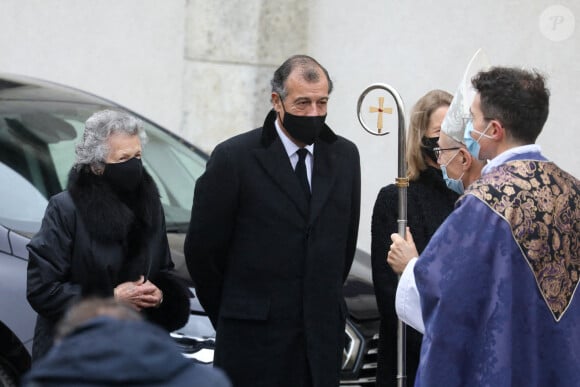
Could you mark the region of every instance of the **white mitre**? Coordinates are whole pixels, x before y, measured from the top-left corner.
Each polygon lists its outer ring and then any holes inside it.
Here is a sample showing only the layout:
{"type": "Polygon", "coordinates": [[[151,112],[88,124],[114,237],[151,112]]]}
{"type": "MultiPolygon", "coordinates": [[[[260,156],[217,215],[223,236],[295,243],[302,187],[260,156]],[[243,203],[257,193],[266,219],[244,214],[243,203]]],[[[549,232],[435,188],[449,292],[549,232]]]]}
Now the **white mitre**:
{"type": "Polygon", "coordinates": [[[478,72],[487,70],[490,66],[489,61],[481,47],[472,57],[467,67],[442,123],[441,130],[446,134],[455,140],[463,144],[465,126],[470,115],[470,108],[476,94],[476,92],[471,84],[471,80],[478,72]]]}

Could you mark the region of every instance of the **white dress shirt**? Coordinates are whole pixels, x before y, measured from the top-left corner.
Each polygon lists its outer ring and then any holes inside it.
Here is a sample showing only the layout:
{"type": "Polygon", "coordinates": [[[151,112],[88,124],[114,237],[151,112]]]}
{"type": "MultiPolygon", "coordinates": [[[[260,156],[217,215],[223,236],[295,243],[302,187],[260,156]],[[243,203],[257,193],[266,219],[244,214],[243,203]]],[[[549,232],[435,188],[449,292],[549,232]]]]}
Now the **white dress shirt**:
{"type": "Polygon", "coordinates": [[[498,155],[487,163],[482,169],[481,174],[483,175],[487,173],[492,169],[496,167],[505,163],[509,159],[518,154],[528,153],[533,152],[541,153],[541,149],[540,145],[536,144],[530,144],[511,148],[505,151],[498,155]]]}
{"type": "MultiPolygon", "coordinates": [[[[300,148],[295,144],[292,141],[282,130],[279,125],[277,118],[275,121],[275,127],[290,160],[293,169],[295,169],[299,158],[298,154],[295,152],[300,148]]],[[[305,162],[308,180],[311,187],[312,185],[312,172],[313,160],[314,144],[310,145],[306,145],[304,148],[308,150],[308,153],[306,157],[305,162]]]]}

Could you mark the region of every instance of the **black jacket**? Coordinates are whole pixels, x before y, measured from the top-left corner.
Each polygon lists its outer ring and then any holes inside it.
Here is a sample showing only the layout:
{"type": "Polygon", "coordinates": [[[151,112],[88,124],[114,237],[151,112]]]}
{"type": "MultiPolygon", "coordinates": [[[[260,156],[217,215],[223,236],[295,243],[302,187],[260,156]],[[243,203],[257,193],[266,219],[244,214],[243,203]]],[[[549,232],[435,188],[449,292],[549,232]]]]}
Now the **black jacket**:
{"type": "Polygon", "coordinates": [[[301,386],[309,365],[315,386],[338,386],[344,340],[345,306],[342,291],[343,283],[350,269],[356,248],[360,202],[360,169],[358,152],[354,143],[335,135],[327,126],[315,144],[311,201],[307,201],[274,125],[275,115],[273,110],[267,117],[263,127],[232,138],[217,146],[208,163],[206,171],[197,182],[190,226],[185,246],[186,260],[200,300],[217,328],[215,363],[227,372],[236,387],[251,386],[301,386]]]}
{"type": "Polygon", "coordinates": [[[88,321],[62,340],[42,359],[35,363],[23,380],[22,387],[89,387],[100,386],[185,387],[195,386],[214,387],[230,387],[230,383],[221,371],[213,369],[209,366],[196,363],[181,354],[167,333],[152,325],[142,321],[115,320],[109,317],[98,317],[88,321]]]}
{"type": "Polygon", "coordinates": [[[33,346],[33,360],[45,354],[52,344],[54,326],[71,303],[85,296],[112,296],[114,287],[123,282],[137,280],[142,274],[164,292],[164,300],[160,307],[142,311],[148,318],[169,330],[177,329],[186,323],[189,315],[189,290],[171,274],[172,266],[165,228],[164,216],[157,189],[151,177],[145,173],[137,195],[123,201],[102,178],[93,174],[85,168],[81,172],[71,171],[68,189],[52,197],[49,202],[39,231],[28,244],[29,256],[27,275],[27,299],[38,315],[33,346]]]}
{"type": "MultiPolygon", "coordinates": [[[[371,231],[372,235],[371,256],[374,288],[381,317],[377,379],[377,386],[396,386],[397,360],[397,316],[395,310],[395,296],[398,279],[386,261],[387,254],[391,243],[390,234],[397,233],[398,205],[398,191],[394,184],[381,188],[373,208],[371,231]]],[[[419,253],[421,253],[439,226],[452,211],[459,195],[447,188],[440,169],[430,167],[422,171],[418,179],[410,182],[407,192],[407,221],[419,253]]],[[[410,327],[407,327],[407,385],[412,386],[418,364],[422,335],[410,327]]]]}

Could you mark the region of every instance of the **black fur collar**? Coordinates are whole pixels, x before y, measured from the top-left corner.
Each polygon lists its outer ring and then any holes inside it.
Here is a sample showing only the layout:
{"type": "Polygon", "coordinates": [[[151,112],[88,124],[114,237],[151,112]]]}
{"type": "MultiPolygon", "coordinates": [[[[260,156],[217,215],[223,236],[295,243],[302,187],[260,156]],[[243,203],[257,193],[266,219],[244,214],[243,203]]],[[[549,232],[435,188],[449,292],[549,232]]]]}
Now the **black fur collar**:
{"type": "Polygon", "coordinates": [[[91,237],[101,241],[115,241],[124,240],[136,228],[148,227],[159,223],[160,205],[159,194],[156,186],[150,175],[144,170],[143,179],[138,188],[136,194],[131,197],[123,197],[116,192],[106,180],[90,171],[89,167],[84,166],[78,172],[74,167],[69,174],[68,190],[84,224],[91,237]]]}

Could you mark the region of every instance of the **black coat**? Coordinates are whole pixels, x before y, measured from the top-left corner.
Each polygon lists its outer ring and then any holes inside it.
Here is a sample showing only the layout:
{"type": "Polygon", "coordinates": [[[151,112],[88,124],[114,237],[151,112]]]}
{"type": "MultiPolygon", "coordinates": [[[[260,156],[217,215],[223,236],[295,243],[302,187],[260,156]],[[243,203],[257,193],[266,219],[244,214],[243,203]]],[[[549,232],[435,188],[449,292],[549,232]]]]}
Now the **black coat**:
{"type": "Polygon", "coordinates": [[[249,386],[302,386],[309,366],[315,386],[338,386],[343,344],[346,308],[342,293],[343,283],[350,269],[356,248],[360,203],[360,167],[358,151],[352,142],[335,135],[327,126],[315,144],[312,183],[312,197],[309,205],[274,126],[275,114],[272,110],[267,117],[263,127],[235,137],[217,146],[208,163],[206,171],[196,184],[191,222],[185,246],[186,260],[201,302],[217,329],[215,364],[226,370],[236,387],[249,386]]]}
{"type": "Polygon", "coordinates": [[[170,256],[163,212],[158,192],[151,177],[145,173],[137,195],[124,202],[102,178],[84,169],[80,173],[70,172],[68,189],[52,197],[49,202],[39,231],[28,244],[29,256],[27,275],[27,299],[38,315],[33,346],[33,359],[37,359],[46,353],[52,344],[55,325],[72,302],[87,296],[113,296],[114,287],[123,282],[137,280],[142,274],[164,292],[164,300],[160,307],[142,311],[148,318],[169,330],[177,329],[186,323],[189,315],[189,290],[172,275],[173,263],[170,256]]]}
{"type": "MultiPolygon", "coordinates": [[[[377,386],[395,386],[397,370],[397,316],[395,310],[395,296],[398,279],[386,261],[387,254],[391,243],[390,234],[397,233],[398,205],[398,191],[394,184],[381,188],[373,209],[371,230],[372,236],[371,256],[374,288],[381,317],[377,379],[377,386]]],[[[408,189],[407,217],[409,226],[419,253],[421,253],[439,226],[452,211],[459,195],[447,188],[440,169],[430,167],[422,171],[418,179],[410,182],[408,189]]],[[[422,335],[411,327],[407,327],[407,385],[412,386],[418,365],[422,335]]]]}

